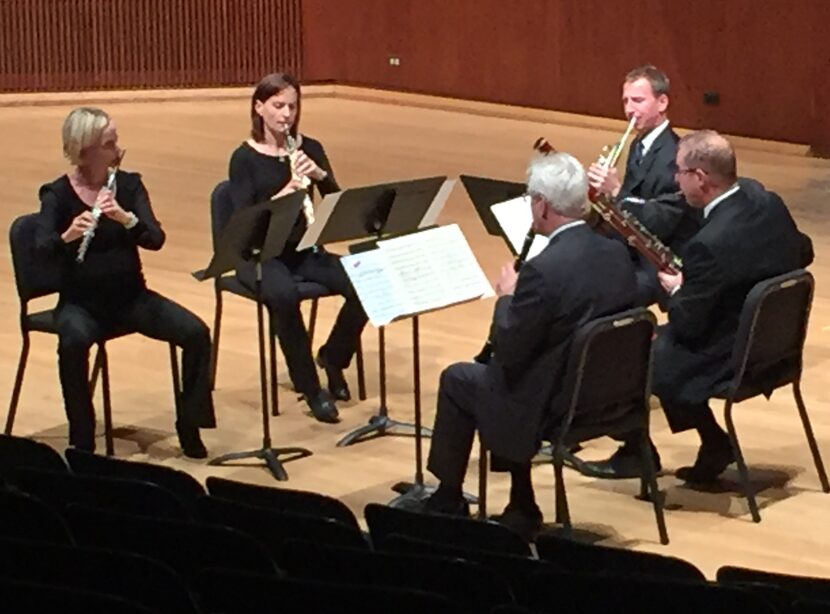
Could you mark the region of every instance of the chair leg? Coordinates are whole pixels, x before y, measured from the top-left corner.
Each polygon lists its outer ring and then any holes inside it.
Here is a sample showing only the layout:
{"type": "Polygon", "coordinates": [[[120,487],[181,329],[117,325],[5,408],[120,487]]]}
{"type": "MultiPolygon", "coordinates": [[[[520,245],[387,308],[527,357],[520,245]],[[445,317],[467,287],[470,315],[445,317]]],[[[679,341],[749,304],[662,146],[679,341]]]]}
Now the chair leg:
{"type": "Polygon", "coordinates": [[[562,524],[565,535],[570,537],[572,528],[564,483],[563,470],[564,462],[560,452],[555,451],[562,446],[555,446],[554,450],[553,463],[555,482],[555,520],[558,524],[562,524]]]}
{"type": "Polygon", "coordinates": [[[96,357],[93,363],[92,371],[89,382],[90,394],[93,395],[97,385],[97,380],[102,369],[101,345],[96,353],[96,357]]]}
{"type": "Polygon", "coordinates": [[[724,412],[728,433],[735,457],[739,472],[742,488],[749,505],[752,520],[757,523],[761,521],[758,507],[753,487],[750,481],[747,467],[742,454],[732,419],[732,408],[733,404],[731,400],[727,400],[725,404],[725,408],[724,412]]]}
{"type": "Polygon", "coordinates": [[[11,398],[4,432],[7,435],[11,435],[22,388],[22,385],[30,347],[30,341],[28,333],[23,332],[21,352],[11,398]]]}
{"type": "Polygon", "coordinates": [[[174,403],[177,420],[181,413],[181,395],[182,385],[180,377],[178,356],[176,345],[170,342],[169,346],[171,365],[171,371],[173,383],[173,389],[174,403]]]}
{"type": "Polygon", "coordinates": [[[98,353],[96,363],[100,362],[100,367],[102,382],[102,390],[104,419],[106,455],[110,456],[114,455],[114,449],[111,400],[108,364],[108,360],[104,344],[99,344],[98,353]]]}
{"type": "Polygon", "coordinates": [[[802,424],[806,435],[813,459],[821,484],[823,492],[827,493],[830,492],[830,485],[820,453],[800,390],[800,381],[793,382],[793,392],[797,405],[802,424]]]}
{"type": "Polygon", "coordinates": [[[653,504],[661,545],[667,545],[669,541],[664,514],[664,495],[659,489],[657,478],[657,472],[648,435],[644,430],[641,442],[641,454],[643,463],[646,473],[641,479],[641,496],[647,496],[646,485],[650,491],[650,498],[653,504]]]}
{"type": "Polygon", "coordinates": [[[215,390],[215,386],[218,363],[218,356],[220,337],[222,310],[223,306],[221,290],[215,286],[215,309],[213,333],[213,341],[211,347],[211,390],[215,390]]]}
{"type": "Polygon", "coordinates": [[[489,467],[488,458],[488,451],[484,443],[480,439],[479,452],[479,459],[478,502],[478,518],[482,520],[487,520],[487,483],[489,467]]]}
{"type": "Polygon", "coordinates": [[[359,400],[363,401],[367,399],[365,378],[364,359],[362,345],[362,340],[358,338],[356,357],[357,372],[358,380],[358,396],[359,400]]]}
{"type": "Polygon", "coordinates": [[[279,416],[279,404],[278,389],[277,366],[276,338],[275,327],[272,320],[274,316],[269,314],[269,366],[271,394],[271,416],[279,416]]]}
{"type": "Polygon", "coordinates": [[[313,348],[313,340],[315,331],[317,315],[318,311],[318,306],[319,298],[313,298],[311,304],[309,319],[308,333],[309,339],[309,346],[313,348]]]}

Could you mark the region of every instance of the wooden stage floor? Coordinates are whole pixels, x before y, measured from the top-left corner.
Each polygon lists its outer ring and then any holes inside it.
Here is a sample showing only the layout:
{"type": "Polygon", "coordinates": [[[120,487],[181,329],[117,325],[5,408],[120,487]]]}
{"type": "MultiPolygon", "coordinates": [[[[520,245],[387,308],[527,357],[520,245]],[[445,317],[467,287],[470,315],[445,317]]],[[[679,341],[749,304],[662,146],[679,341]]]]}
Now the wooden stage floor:
{"type": "MultiPolygon", "coordinates": [[[[637,481],[597,481],[566,472],[572,515],[577,528],[601,534],[604,543],[676,555],[694,562],[711,578],[719,565],[732,564],[830,577],[830,537],[823,532],[830,520],[830,496],[821,493],[791,395],[778,391],[769,402],[755,399],[736,408],[737,426],[754,479],[766,486],[760,494],[763,523],[752,524],[742,498],[733,491],[699,492],[683,486],[670,471],[695,459],[695,435],[670,435],[661,411],[653,411],[653,434],[666,472],[659,482],[667,492],[670,547],[659,546],[651,506],[635,500],[637,481]]],[[[410,96],[320,88],[304,102],[302,131],[323,141],[342,187],[409,178],[469,174],[522,181],[533,141],[541,135],[587,164],[622,134],[623,122],[410,96]]],[[[168,238],[163,251],[142,255],[149,286],[179,301],[211,323],[214,306],[212,286],[196,282],[189,273],[206,265],[210,256],[208,195],[215,184],[227,176],[228,155],[245,138],[248,130],[248,91],[160,95],[131,94],[100,103],[118,120],[122,146],[130,151],[124,168],[141,171],[168,238]]],[[[414,440],[389,436],[343,449],[334,445],[343,434],[367,421],[378,408],[377,331],[369,325],[364,333],[369,400],[341,404],[342,423],[328,426],[312,420],[289,388],[283,362],[280,366],[282,415],[271,421],[275,445],[302,445],[315,452],[312,457],[287,464],[290,480],[281,486],[316,490],[342,499],[361,517],[365,503],[389,501],[391,484],[414,477],[414,440]]],[[[802,147],[737,139],[740,174],[758,179],[784,196],[801,228],[813,237],[817,259],[811,270],[818,280],[807,347],[803,391],[825,459],[830,463],[830,385],[826,370],[830,357],[830,265],[824,248],[830,244],[830,216],[824,207],[830,190],[830,161],[807,158],[802,147]]],[[[271,486],[275,482],[262,466],[212,467],[179,456],[175,434],[166,345],[135,336],[113,342],[109,348],[118,457],[161,463],[188,471],[203,481],[210,474],[271,486]]],[[[67,96],[0,98],[0,178],[4,190],[0,226],[7,229],[14,217],[37,209],[37,187],[68,169],[61,155],[60,125],[74,103],[67,96]]],[[[216,398],[219,426],[203,434],[212,455],[258,447],[261,439],[254,307],[250,302],[226,299],[216,398]]],[[[425,424],[431,425],[439,372],[450,363],[468,359],[480,349],[491,316],[492,299],[429,314],[421,322],[421,366],[425,424]]],[[[34,335],[15,433],[32,436],[62,450],[66,443],[66,426],[56,368],[56,338],[34,335]]],[[[0,400],[8,402],[19,352],[18,306],[10,258],[0,259],[0,370],[0,400]]],[[[411,333],[409,323],[396,323],[387,332],[389,408],[393,418],[412,420],[411,333]]],[[[456,186],[439,221],[461,225],[484,270],[493,278],[510,255],[502,243],[485,233],[461,185],[456,186]]],[[[550,522],[553,516],[552,469],[542,465],[534,470],[538,498],[550,522]]],[[[322,300],[314,349],[324,341],[340,300],[322,300]]],[[[507,499],[507,479],[495,474],[490,481],[490,510],[498,512],[507,499]]],[[[589,443],[585,457],[602,458],[615,448],[611,440],[589,443]]],[[[475,453],[467,484],[475,489],[475,453]]],[[[6,233],[1,248],[8,254],[6,233]]]]}

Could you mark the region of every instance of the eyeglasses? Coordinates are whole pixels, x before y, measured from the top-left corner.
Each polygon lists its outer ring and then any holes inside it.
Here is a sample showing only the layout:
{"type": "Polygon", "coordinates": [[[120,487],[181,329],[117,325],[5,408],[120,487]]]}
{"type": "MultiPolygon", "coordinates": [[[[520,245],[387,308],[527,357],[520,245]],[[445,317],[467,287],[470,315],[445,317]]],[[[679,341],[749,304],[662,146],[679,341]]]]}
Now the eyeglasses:
{"type": "Polygon", "coordinates": [[[685,169],[679,168],[676,170],[675,175],[693,174],[699,171],[707,175],[707,170],[697,167],[691,167],[685,169]]]}

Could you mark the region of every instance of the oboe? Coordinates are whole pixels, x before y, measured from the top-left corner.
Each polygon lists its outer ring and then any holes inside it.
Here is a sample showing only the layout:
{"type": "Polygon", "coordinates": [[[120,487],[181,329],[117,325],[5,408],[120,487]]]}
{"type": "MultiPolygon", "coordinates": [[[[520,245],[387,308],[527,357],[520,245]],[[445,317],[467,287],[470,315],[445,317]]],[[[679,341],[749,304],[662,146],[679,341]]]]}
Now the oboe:
{"type": "MultiPolygon", "coordinates": [[[[307,176],[297,173],[295,165],[298,149],[299,149],[297,139],[288,131],[285,132],[285,148],[289,158],[289,162],[292,174],[292,179],[301,182],[304,188],[308,191],[310,184],[310,180],[307,176]]],[[[303,204],[303,212],[309,225],[314,222],[314,216],[313,205],[309,194],[306,194],[303,204]]]]}
{"type": "MultiPolygon", "coordinates": [[[[92,225],[84,232],[81,244],[80,244],[76,258],[76,262],[81,263],[83,262],[90,243],[96,231],[101,214],[101,210],[97,199],[92,208],[91,213],[93,220],[92,225]]],[[[114,166],[109,168],[105,188],[113,193],[113,197],[117,189],[116,180],[116,176],[125,152],[124,149],[121,153],[114,166]]]]}

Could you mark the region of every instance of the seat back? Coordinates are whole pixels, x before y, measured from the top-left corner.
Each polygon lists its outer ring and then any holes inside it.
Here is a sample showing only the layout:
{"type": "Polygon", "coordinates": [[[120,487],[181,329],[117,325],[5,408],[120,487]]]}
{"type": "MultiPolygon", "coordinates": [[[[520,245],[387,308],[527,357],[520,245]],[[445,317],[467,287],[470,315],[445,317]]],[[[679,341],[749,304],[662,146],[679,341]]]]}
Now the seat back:
{"type": "Polygon", "coordinates": [[[7,538],[22,539],[56,544],[71,545],[73,540],[68,526],[59,513],[41,500],[31,495],[19,492],[0,490],[0,536],[7,538]]]}
{"type": "Polygon", "coordinates": [[[741,314],[732,356],[732,363],[735,375],[727,393],[739,400],[762,393],[769,393],[776,388],[800,379],[802,364],[802,353],[805,341],[814,288],[814,278],[809,272],[800,269],[795,271],[758,282],[747,295],[741,314]]]}
{"type": "Polygon", "coordinates": [[[233,203],[231,198],[230,181],[224,180],[216,185],[211,194],[210,200],[211,208],[211,226],[213,246],[215,251],[221,232],[226,226],[233,212],[233,203]]]}
{"type": "Polygon", "coordinates": [[[798,596],[802,599],[830,602],[830,579],[825,578],[791,575],[758,570],[733,566],[723,566],[717,570],[717,581],[722,584],[732,584],[759,583],[778,587],[798,596]]]}
{"type": "Polygon", "coordinates": [[[65,462],[58,452],[46,444],[32,439],[7,435],[0,435],[0,475],[11,479],[16,470],[24,467],[66,473],[68,469],[65,462]]]}
{"type": "Polygon", "coordinates": [[[62,269],[57,257],[49,258],[38,253],[36,247],[36,237],[39,213],[30,213],[19,217],[14,220],[10,228],[9,240],[17,290],[20,300],[24,305],[33,299],[55,293],[60,290],[62,277],[62,269]]]}
{"type": "Polygon", "coordinates": [[[152,483],[169,491],[175,495],[187,506],[192,509],[198,498],[206,495],[205,490],[199,482],[191,475],[182,471],[166,466],[149,463],[133,461],[99,455],[72,448],[68,448],[65,453],[68,463],[75,474],[110,478],[134,480],[152,483]]]}
{"type": "Polygon", "coordinates": [[[491,551],[522,556],[531,556],[530,547],[521,537],[504,526],[495,522],[441,515],[428,515],[409,512],[379,504],[371,503],[365,507],[364,513],[375,548],[381,547],[386,537],[394,534],[408,536],[469,549],[491,551]]]}
{"type": "Polygon", "coordinates": [[[335,519],[358,530],[359,525],[354,515],[346,505],[337,499],[318,493],[288,489],[255,485],[211,476],[205,482],[210,495],[279,511],[335,519]]]}
{"type": "Polygon", "coordinates": [[[602,434],[618,424],[641,419],[645,427],[648,418],[647,411],[650,388],[650,369],[651,345],[655,329],[655,318],[647,309],[640,308],[599,318],[585,324],[574,334],[566,369],[563,398],[569,401],[568,413],[558,430],[560,437],[565,437],[571,427],[586,425],[602,434]]]}
{"type": "Polygon", "coordinates": [[[25,582],[41,583],[63,588],[87,590],[122,598],[142,604],[164,614],[195,614],[195,608],[186,586],[180,576],[169,567],[161,563],[139,555],[108,550],[54,545],[15,540],[0,540],[0,577],[25,582]]]}
{"type": "Polygon", "coordinates": [[[536,541],[537,553],[541,559],[552,562],[563,569],[578,573],[595,573],[600,570],[617,575],[629,575],[702,582],[706,581],[704,574],[691,563],[675,557],[620,548],[615,548],[583,543],[550,535],[540,535],[536,541]]]}
{"type": "Polygon", "coordinates": [[[65,508],[71,504],[78,504],[155,518],[182,520],[189,519],[190,515],[184,505],[174,494],[155,484],[143,481],[86,476],[23,468],[16,472],[13,482],[22,490],[38,497],[59,509],[65,508]]]}

